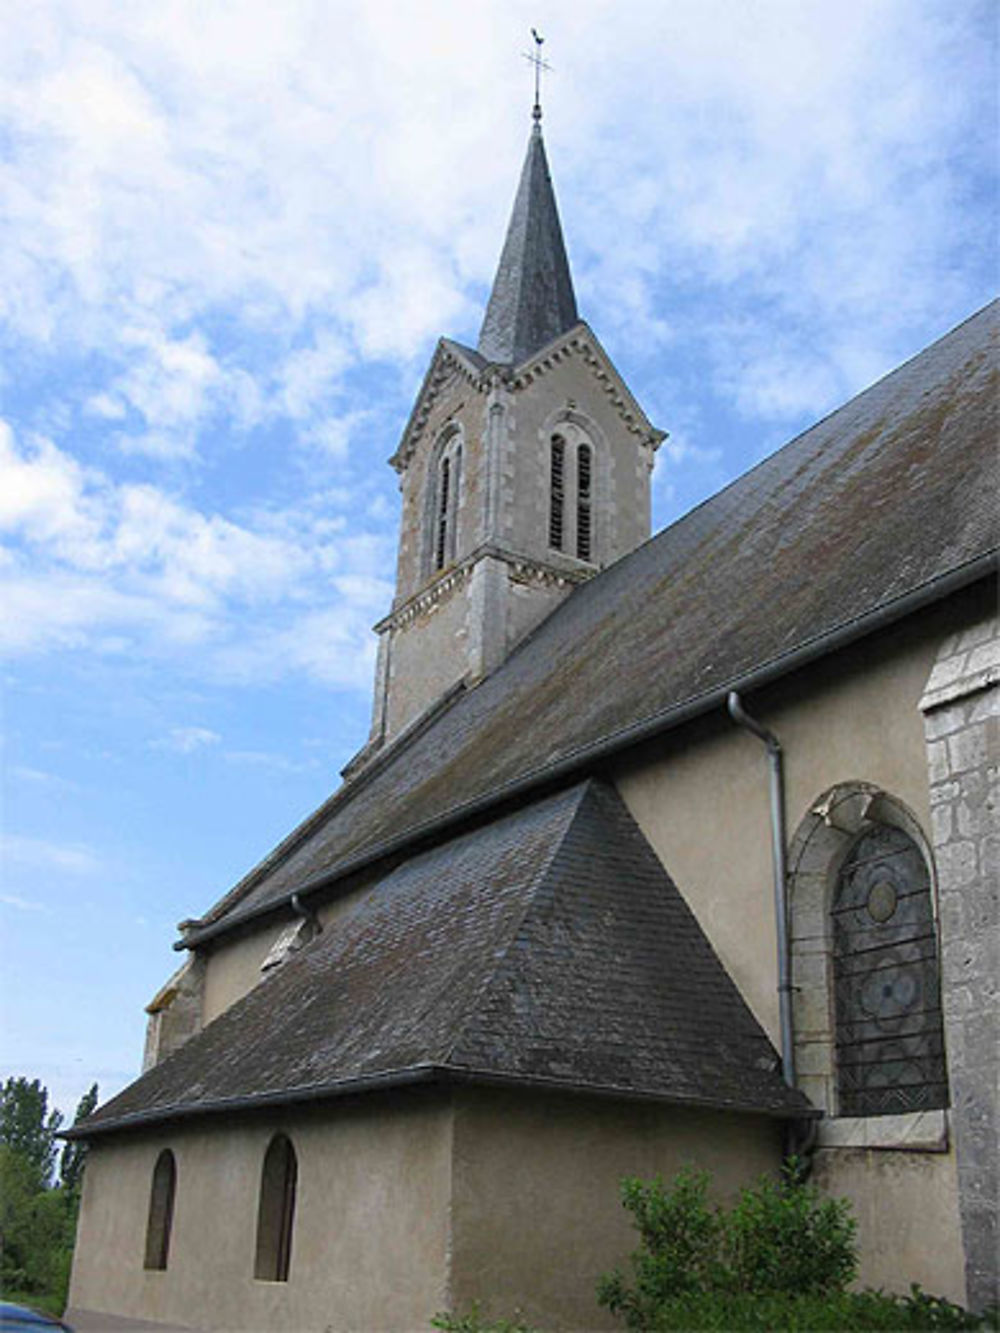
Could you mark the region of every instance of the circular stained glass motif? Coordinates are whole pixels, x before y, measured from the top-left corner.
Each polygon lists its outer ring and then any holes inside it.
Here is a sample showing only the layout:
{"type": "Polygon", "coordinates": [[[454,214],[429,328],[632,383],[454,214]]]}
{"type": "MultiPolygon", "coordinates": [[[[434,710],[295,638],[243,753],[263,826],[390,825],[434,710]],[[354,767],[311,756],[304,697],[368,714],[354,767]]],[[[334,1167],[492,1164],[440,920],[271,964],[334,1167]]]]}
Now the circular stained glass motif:
{"type": "Polygon", "coordinates": [[[885,923],[892,917],[895,912],[898,899],[897,891],[894,885],[886,879],[880,879],[871,888],[868,894],[866,907],[869,915],[876,923],[885,923]]]}
{"type": "Polygon", "coordinates": [[[897,1018],[911,1010],[919,1003],[922,989],[919,968],[912,964],[905,964],[880,968],[863,979],[859,998],[861,1011],[873,1018],[882,1020],[897,1018]]]}

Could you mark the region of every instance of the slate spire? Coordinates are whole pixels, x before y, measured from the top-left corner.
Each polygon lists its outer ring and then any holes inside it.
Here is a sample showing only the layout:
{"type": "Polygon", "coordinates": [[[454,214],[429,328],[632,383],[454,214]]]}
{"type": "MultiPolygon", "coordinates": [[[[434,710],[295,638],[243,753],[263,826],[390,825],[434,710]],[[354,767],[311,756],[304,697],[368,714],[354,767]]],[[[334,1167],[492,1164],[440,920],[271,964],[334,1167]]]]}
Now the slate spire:
{"type": "Polygon", "coordinates": [[[518,365],[579,321],[575,297],[541,132],[540,109],[536,101],[532,131],[507,234],[479,338],[478,352],[492,362],[518,365]]]}

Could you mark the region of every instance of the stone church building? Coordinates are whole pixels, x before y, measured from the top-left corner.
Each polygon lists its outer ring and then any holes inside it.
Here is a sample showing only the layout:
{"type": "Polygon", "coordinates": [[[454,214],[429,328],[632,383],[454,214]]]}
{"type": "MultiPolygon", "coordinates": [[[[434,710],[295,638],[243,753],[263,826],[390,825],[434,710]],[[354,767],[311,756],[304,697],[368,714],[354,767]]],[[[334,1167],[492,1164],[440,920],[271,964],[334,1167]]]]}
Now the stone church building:
{"type": "Polygon", "coordinates": [[[207,913],[180,926],[183,964],[151,1002],[144,1073],[73,1133],[90,1143],[70,1311],[110,1326],[311,1332],[425,1329],[435,1311],[481,1305],[556,1330],[613,1327],[594,1299],[595,1280],[633,1247],[616,1189],[624,1174],[668,1176],[688,1161],[711,1170],[723,1196],[798,1152],[823,1188],[851,1199],[859,1225],[862,1282],[905,1291],[911,1284],[976,1307],[996,1298],[998,719],[996,302],[651,539],[650,474],[662,433],[648,419],[577,308],[537,115],[478,347],[440,340],[393,460],[403,497],[395,600],[382,622],[371,735],[332,796],[207,913]]]}

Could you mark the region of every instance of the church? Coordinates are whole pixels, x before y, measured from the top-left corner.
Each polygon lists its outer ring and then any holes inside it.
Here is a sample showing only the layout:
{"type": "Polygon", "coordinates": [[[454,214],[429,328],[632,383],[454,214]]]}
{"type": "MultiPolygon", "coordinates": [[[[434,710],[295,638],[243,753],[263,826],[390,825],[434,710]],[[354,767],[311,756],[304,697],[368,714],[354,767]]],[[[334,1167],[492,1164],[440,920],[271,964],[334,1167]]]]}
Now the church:
{"type": "Polygon", "coordinates": [[[89,1144],[69,1311],[89,1327],[322,1332],[426,1329],[435,1311],[480,1308],[555,1330],[614,1328],[594,1286],[634,1245],[617,1189],[623,1175],[669,1176],[688,1162],[709,1170],[722,1197],[797,1153],[822,1189],[851,1200],[859,1228],[862,1283],[905,1292],[911,1284],[978,1309],[997,1298],[997,893],[1000,636],[996,612],[998,303],[993,303],[653,538],[650,534],[650,473],[662,438],[578,311],[536,106],[526,158],[477,347],[441,338],[392,460],[403,495],[395,599],[381,623],[370,737],[332,796],[201,917],[180,924],[181,965],[151,1001],[143,1075],[71,1133],[89,1144]]]}

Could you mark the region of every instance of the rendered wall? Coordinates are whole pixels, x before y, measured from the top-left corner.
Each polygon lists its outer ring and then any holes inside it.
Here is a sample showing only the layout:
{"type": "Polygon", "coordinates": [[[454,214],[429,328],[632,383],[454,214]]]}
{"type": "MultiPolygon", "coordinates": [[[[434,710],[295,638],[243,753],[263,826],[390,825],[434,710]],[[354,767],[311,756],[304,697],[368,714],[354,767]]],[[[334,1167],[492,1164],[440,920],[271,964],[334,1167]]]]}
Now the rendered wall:
{"type": "MultiPolygon", "coordinates": [[[[756,1015],[777,1045],[779,1037],[768,778],[763,744],[731,723],[721,711],[718,720],[693,726],[622,764],[614,776],[620,791],[756,1015]]],[[[786,809],[789,839],[819,796],[838,783],[855,780],[872,783],[905,804],[929,836],[931,828],[927,753],[920,702],[943,641],[982,614],[981,597],[970,594],[885,632],[880,638],[845,651],[744,702],[750,712],[777,734],[785,755],[786,809]]],[[[823,1187],[851,1198],[860,1227],[864,1281],[905,1292],[913,1280],[937,1294],[962,1302],[966,1299],[954,1138],[943,1115],[943,1135],[932,1152],[917,1143],[906,1146],[910,1125],[876,1151],[860,1148],[844,1133],[845,1146],[824,1148],[817,1157],[823,1187]]],[[[834,1119],[823,1130],[828,1143],[852,1122],[834,1119]]],[[[802,1083],[829,1073],[802,1068],[802,1083]]]]}
{"type": "Polygon", "coordinates": [[[467,1089],[456,1095],[453,1177],[452,1309],[463,1313],[476,1301],[486,1313],[507,1318],[520,1308],[527,1323],[549,1330],[620,1328],[595,1301],[598,1276],[623,1263],[635,1244],[635,1234],[619,1201],[619,1183],[625,1175],[670,1177],[687,1162],[713,1172],[716,1197],[724,1198],[779,1163],[780,1142],[777,1124],[764,1118],[565,1095],[467,1089]]]}
{"type": "Polygon", "coordinates": [[[427,1327],[431,1316],[447,1304],[446,1271],[452,1116],[446,1099],[411,1092],[403,1099],[382,1098],[251,1124],[215,1119],[195,1128],[95,1143],[88,1158],[69,1308],[210,1329],[337,1333],[341,1330],[403,1330],[427,1327]],[[272,1134],[280,1130],[290,1136],[298,1158],[298,1185],[289,1281],[267,1282],[253,1278],[257,1205],[261,1165],[272,1134]],[[165,1146],[174,1150],[177,1166],[177,1192],[168,1266],[165,1272],[144,1272],[143,1257],[150,1184],[157,1155],[165,1146]]]}

